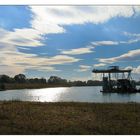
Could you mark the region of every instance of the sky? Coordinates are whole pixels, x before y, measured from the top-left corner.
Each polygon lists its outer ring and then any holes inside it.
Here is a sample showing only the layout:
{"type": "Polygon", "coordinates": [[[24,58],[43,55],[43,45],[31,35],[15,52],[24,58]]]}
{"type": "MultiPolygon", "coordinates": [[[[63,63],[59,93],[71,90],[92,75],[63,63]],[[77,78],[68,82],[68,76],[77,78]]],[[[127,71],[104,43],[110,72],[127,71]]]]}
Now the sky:
{"type": "Polygon", "coordinates": [[[125,69],[133,68],[133,76],[138,79],[140,79],[140,6],[33,6],[0,6],[0,74],[6,74],[10,76],[13,76],[20,73],[24,73],[28,77],[42,77],[49,78],[52,74],[70,80],[85,80],[94,79],[92,72],[92,69],[104,69],[113,64],[125,69]]]}

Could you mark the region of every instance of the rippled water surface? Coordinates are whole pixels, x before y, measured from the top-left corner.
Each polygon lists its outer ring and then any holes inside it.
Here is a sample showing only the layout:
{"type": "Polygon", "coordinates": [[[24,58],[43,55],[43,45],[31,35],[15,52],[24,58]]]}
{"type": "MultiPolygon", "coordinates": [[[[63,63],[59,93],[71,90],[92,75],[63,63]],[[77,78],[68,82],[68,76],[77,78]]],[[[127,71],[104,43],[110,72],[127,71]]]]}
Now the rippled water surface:
{"type": "Polygon", "coordinates": [[[93,87],[64,87],[52,88],[34,89],[15,90],[0,91],[0,100],[16,100],[27,101],[31,101],[50,102],[62,102],[60,101],[66,102],[70,101],[81,102],[140,102],[140,93],[128,94],[120,94],[114,93],[110,94],[104,93],[104,94],[100,92],[100,91],[102,87],[96,86],[93,87]]]}

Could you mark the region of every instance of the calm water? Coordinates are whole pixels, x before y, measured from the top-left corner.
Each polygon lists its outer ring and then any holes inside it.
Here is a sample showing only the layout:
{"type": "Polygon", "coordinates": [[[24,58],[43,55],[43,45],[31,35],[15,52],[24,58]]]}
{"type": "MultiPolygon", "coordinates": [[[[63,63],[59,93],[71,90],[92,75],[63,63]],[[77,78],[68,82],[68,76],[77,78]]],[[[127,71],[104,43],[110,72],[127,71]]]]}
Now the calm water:
{"type": "Polygon", "coordinates": [[[31,101],[50,102],[62,102],[60,101],[66,102],[70,101],[81,102],[140,102],[140,93],[132,94],[119,94],[115,93],[111,94],[104,94],[100,92],[100,91],[102,87],[98,87],[98,86],[96,87],[66,87],[52,88],[34,89],[15,90],[0,91],[0,100],[16,100],[27,101],[31,101]]]}

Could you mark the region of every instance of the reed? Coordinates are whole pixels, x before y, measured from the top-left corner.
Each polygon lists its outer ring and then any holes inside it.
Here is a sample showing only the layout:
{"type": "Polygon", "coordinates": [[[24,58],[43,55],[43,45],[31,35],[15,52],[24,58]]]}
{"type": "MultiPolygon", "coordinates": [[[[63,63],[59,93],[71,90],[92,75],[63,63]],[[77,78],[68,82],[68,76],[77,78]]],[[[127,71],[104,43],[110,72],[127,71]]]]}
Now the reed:
{"type": "Polygon", "coordinates": [[[40,134],[71,135],[77,135],[75,134],[82,135],[97,135],[103,134],[101,135],[109,134],[107,135],[116,134],[140,134],[140,104],[132,103],[116,104],[118,103],[76,103],[72,102],[66,103],[45,103],[33,102],[11,101],[2,101],[0,104],[0,134],[33,134],[35,135],[40,134]]]}

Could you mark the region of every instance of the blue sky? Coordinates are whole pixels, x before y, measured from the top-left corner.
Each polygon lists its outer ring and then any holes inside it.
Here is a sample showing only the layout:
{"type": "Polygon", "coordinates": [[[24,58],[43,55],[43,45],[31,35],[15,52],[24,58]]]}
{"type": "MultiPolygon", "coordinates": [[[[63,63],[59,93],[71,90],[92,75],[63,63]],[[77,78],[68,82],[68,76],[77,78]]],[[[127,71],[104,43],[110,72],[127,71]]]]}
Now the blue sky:
{"type": "Polygon", "coordinates": [[[84,80],[93,79],[93,76],[91,72],[93,68],[105,68],[111,65],[118,65],[123,68],[129,68],[133,69],[133,73],[137,79],[140,72],[140,26],[140,6],[0,6],[0,70],[0,74],[8,74],[9,76],[13,76],[19,73],[25,73],[27,77],[45,77],[47,78],[52,75],[56,75],[71,80],[84,80]]]}

